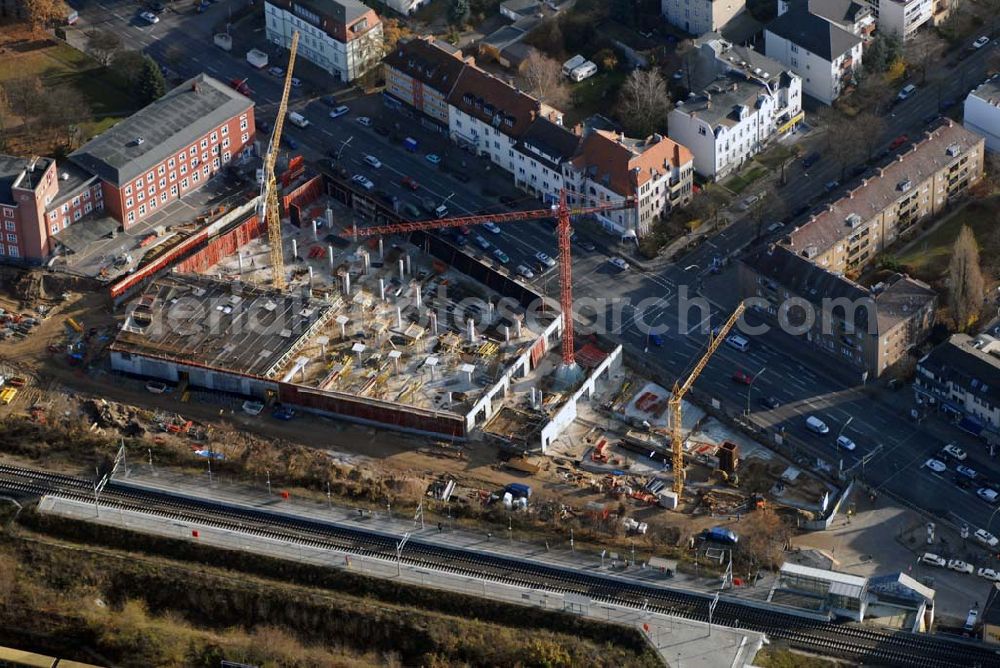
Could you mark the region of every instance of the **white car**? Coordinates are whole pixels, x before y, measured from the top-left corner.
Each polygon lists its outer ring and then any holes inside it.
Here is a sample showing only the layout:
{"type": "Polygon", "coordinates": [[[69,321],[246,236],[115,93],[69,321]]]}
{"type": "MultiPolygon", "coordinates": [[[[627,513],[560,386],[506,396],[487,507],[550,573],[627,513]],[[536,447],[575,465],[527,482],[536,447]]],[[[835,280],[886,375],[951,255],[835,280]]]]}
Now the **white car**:
{"type": "Polygon", "coordinates": [[[346,115],[350,110],[348,106],[344,105],[340,105],[329,112],[330,118],[337,118],[346,115]]]}
{"type": "Polygon", "coordinates": [[[942,473],[947,470],[947,466],[942,462],[936,459],[931,458],[926,461],[924,466],[937,473],[942,473]]]}
{"type": "Polygon", "coordinates": [[[247,400],[242,405],[242,410],[246,413],[250,415],[260,415],[264,408],[263,404],[259,402],[247,400]]]}
{"type": "Polygon", "coordinates": [[[943,452],[947,455],[959,461],[964,461],[967,457],[967,453],[961,448],[954,444],[948,444],[943,448],[943,452]]]}
{"type": "Polygon", "coordinates": [[[149,11],[144,11],[139,14],[140,18],[150,24],[157,24],[160,19],[153,12],[149,11]]]}
{"type": "Polygon", "coordinates": [[[383,165],[378,158],[372,155],[364,155],[364,161],[372,167],[375,168],[379,168],[383,165]]]}
{"type": "Polygon", "coordinates": [[[490,242],[480,235],[476,235],[474,242],[478,246],[483,250],[490,250],[491,246],[490,242]]]}
{"type": "Polygon", "coordinates": [[[856,444],[851,439],[847,437],[842,435],[837,437],[837,445],[849,451],[852,451],[856,449],[856,444]]]}
{"type": "Polygon", "coordinates": [[[158,381],[150,381],[146,383],[145,387],[148,392],[155,394],[162,394],[166,392],[167,388],[166,384],[158,381]]]}
{"type": "Polygon", "coordinates": [[[611,264],[621,270],[627,269],[628,263],[623,259],[619,257],[612,257],[607,261],[611,264]]]}
{"type": "Polygon", "coordinates": [[[441,158],[436,154],[426,154],[425,159],[430,163],[436,165],[441,162],[441,158]]]}
{"type": "Polygon", "coordinates": [[[970,479],[975,479],[978,475],[977,471],[968,466],[962,465],[958,465],[955,470],[960,474],[970,479]]]}
{"type": "Polygon", "coordinates": [[[929,565],[939,567],[947,567],[947,562],[944,558],[932,553],[924,553],[920,558],[920,562],[929,565]]]}
{"type": "Polygon", "coordinates": [[[493,234],[501,234],[501,229],[496,223],[492,222],[487,222],[483,224],[483,227],[493,234]]]}
{"type": "Polygon", "coordinates": [[[526,279],[533,279],[534,275],[530,268],[529,268],[523,264],[521,264],[516,267],[516,272],[521,276],[526,279]]]}
{"type": "Polygon", "coordinates": [[[273,66],[268,69],[269,74],[276,77],[280,77],[284,76],[284,69],[277,66],[273,66]]]}
{"type": "Polygon", "coordinates": [[[372,190],[374,187],[374,183],[369,179],[363,175],[357,174],[352,177],[352,181],[360,186],[366,190],[372,190]]]}
{"type": "Polygon", "coordinates": [[[534,257],[542,264],[547,267],[553,267],[556,265],[556,261],[545,253],[543,252],[537,252],[534,257]]]}
{"type": "Polygon", "coordinates": [[[974,573],[974,567],[970,564],[964,561],[957,559],[950,559],[947,563],[947,568],[961,573],[970,574],[974,573]]]}
{"type": "Polygon", "coordinates": [[[978,576],[991,581],[995,582],[1000,581],[1000,573],[999,573],[993,569],[985,567],[980,567],[977,571],[978,576]]]}
{"type": "Polygon", "coordinates": [[[291,80],[291,86],[294,87],[301,87],[301,81],[300,79],[296,77],[292,77],[291,80]]]}
{"type": "Polygon", "coordinates": [[[359,124],[365,127],[372,127],[372,121],[370,117],[364,116],[360,116],[356,120],[359,124]]]}
{"type": "Polygon", "coordinates": [[[976,493],[980,498],[987,502],[991,504],[996,504],[999,496],[997,492],[993,489],[986,487],[977,490],[976,493]]]}
{"type": "Polygon", "coordinates": [[[975,49],[979,49],[988,44],[990,40],[988,36],[981,36],[973,42],[972,47],[975,49]]]}
{"type": "Polygon", "coordinates": [[[984,529],[978,529],[974,535],[975,539],[987,547],[993,548],[1000,544],[1000,539],[999,539],[984,529]]]}

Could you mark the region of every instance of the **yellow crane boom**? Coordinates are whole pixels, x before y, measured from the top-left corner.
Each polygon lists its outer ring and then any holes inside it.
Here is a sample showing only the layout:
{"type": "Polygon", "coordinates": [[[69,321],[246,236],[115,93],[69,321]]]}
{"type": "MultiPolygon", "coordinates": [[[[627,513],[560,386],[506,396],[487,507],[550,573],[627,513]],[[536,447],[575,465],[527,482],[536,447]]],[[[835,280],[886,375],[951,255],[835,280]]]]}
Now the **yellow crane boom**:
{"type": "Polygon", "coordinates": [[[727,321],[721,326],[717,335],[711,338],[708,348],[682,385],[675,382],[668,405],[670,412],[671,425],[672,463],[674,475],[673,491],[676,495],[679,504],[683,492],[685,475],[683,451],[683,442],[681,434],[682,418],[682,401],[716,350],[744,312],[745,307],[742,300],[727,321]]]}
{"type": "Polygon", "coordinates": [[[282,95],[273,131],[264,160],[263,169],[264,174],[259,202],[258,216],[263,217],[266,222],[270,249],[270,259],[272,275],[272,283],[275,289],[282,290],[286,287],[284,268],[280,213],[276,181],[274,169],[280,147],[281,136],[286,115],[299,37],[299,32],[294,30],[289,51],[289,57],[282,95]]]}

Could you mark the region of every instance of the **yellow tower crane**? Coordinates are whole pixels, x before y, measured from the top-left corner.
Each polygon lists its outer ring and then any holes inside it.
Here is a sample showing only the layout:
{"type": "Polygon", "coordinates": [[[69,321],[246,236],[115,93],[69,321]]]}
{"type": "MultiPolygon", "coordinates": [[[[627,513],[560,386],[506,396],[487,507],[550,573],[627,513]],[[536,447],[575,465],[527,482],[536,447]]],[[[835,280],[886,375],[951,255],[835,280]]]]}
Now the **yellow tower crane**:
{"type": "Polygon", "coordinates": [[[283,91],[272,134],[264,160],[263,169],[263,177],[258,208],[258,217],[266,220],[270,252],[270,258],[273,287],[278,290],[284,290],[286,286],[283,257],[283,248],[277,186],[274,169],[280,146],[281,136],[286,115],[299,37],[299,31],[294,31],[292,37],[283,91]]]}
{"type": "Polygon", "coordinates": [[[683,440],[681,435],[682,417],[682,401],[714,353],[744,312],[745,305],[741,302],[715,336],[711,338],[708,348],[682,385],[675,382],[670,400],[668,404],[671,418],[672,461],[674,476],[673,491],[676,495],[679,504],[683,491],[685,474],[684,463],[683,440]]]}

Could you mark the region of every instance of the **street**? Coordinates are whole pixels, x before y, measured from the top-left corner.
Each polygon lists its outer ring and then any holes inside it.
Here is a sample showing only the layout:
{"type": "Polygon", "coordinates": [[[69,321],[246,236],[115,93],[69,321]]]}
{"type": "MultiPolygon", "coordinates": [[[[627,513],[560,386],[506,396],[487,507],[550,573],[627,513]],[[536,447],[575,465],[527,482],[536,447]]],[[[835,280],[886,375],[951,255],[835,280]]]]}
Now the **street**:
{"type": "MultiPolygon", "coordinates": [[[[980,444],[933,418],[919,425],[908,417],[908,389],[894,395],[846,375],[834,360],[815,356],[799,341],[777,332],[754,337],[747,353],[722,345],[696,384],[700,399],[717,399],[728,414],[741,416],[749,407],[751,420],[771,438],[784,427],[783,441],[814,466],[821,459],[832,473],[841,468],[860,477],[871,486],[953,522],[986,528],[992,507],[952,481],[954,473],[934,474],[922,463],[951,439],[961,443],[970,454],[966,463],[1000,482],[1000,468],[980,444]],[[806,415],[818,415],[830,426],[831,434],[819,437],[805,430],[806,415]],[[855,451],[836,450],[835,438],[841,432],[858,443],[855,451]],[[734,383],[730,376],[738,369],[758,377],[750,387],[734,383]],[[759,403],[766,397],[776,397],[781,406],[770,410],[759,403]]],[[[517,209],[542,209],[545,205],[514,190],[511,176],[464,152],[414,119],[384,109],[379,95],[364,97],[310,74],[309,64],[296,64],[296,73],[307,83],[294,91],[290,106],[312,123],[305,129],[286,124],[285,133],[311,161],[329,158],[332,150],[351,175],[362,174],[373,181],[377,190],[419,206],[423,197],[446,203],[451,216],[507,210],[496,195],[484,195],[486,188],[514,197],[517,209]],[[359,115],[399,124],[398,132],[416,139],[420,147],[412,153],[393,143],[390,136],[357,122],[359,115]],[[431,164],[425,157],[430,152],[444,157],[452,168],[470,176],[463,181],[431,164]],[[351,111],[335,120],[322,96],[332,94],[351,111]],[[413,177],[421,186],[415,193],[401,184],[403,176],[413,177]],[[378,169],[364,161],[367,154],[379,158],[378,169]]],[[[598,249],[589,253],[574,245],[573,273],[582,332],[587,322],[604,321],[633,358],[670,383],[690,369],[706,347],[711,327],[723,323],[735,305],[733,268],[715,277],[707,271],[713,256],[732,258],[755,239],[755,224],[745,215],[676,262],[637,262],[621,271],[606,261],[623,250],[616,240],[595,237],[598,249]],[[678,304],[701,293],[712,299],[710,310],[680,313],[678,304]],[[652,345],[648,327],[658,327],[664,345],[652,345]]],[[[166,12],[157,25],[136,24],[134,5],[123,2],[97,2],[81,13],[87,24],[112,28],[183,77],[203,70],[224,81],[246,77],[257,105],[257,118],[273,124],[282,80],[252,67],[242,58],[248,48],[265,46],[262,28],[243,27],[234,37],[231,54],[212,45],[213,26],[225,21],[230,5],[214,4],[203,14],[166,12]]],[[[926,117],[938,110],[945,99],[959,100],[983,78],[992,44],[961,61],[942,84],[921,86],[911,98],[887,112],[883,147],[901,134],[918,139],[926,117]]],[[[552,219],[506,224],[499,235],[473,229],[466,252],[488,255],[471,241],[477,233],[510,256],[509,270],[523,263],[535,273],[534,283],[549,296],[559,297],[557,269],[541,266],[534,256],[538,251],[557,257],[552,219]]],[[[775,191],[793,211],[824,193],[824,184],[840,177],[841,166],[823,158],[805,174],[799,160],[791,166],[787,185],[775,191]]],[[[269,48],[274,66],[286,64],[269,48]]],[[[1000,523],[990,529],[1000,534],[1000,523]]]]}

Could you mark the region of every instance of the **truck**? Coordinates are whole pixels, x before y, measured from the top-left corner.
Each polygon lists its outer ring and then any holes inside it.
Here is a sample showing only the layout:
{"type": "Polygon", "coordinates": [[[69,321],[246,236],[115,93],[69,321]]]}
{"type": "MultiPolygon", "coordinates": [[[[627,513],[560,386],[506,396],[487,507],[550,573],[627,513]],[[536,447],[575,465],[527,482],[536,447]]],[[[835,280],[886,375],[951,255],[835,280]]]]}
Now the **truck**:
{"type": "Polygon", "coordinates": [[[297,112],[291,111],[287,113],[289,122],[300,128],[307,128],[311,123],[303,116],[297,112]]]}
{"type": "Polygon", "coordinates": [[[255,48],[250,50],[246,54],[246,61],[255,68],[260,69],[267,67],[269,61],[268,54],[258,49],[255,48]]]}
{"type": "Polygon", "coordinates": [[[234,78],[230,80],[230,86],[241,94],[249,97],[253,93],[247,82],[247,78],[234,78]]]}
{"type": "Polygon", "coordinates": [[[403,145],[406,150],[414,154],[418,149],[419,144],[417,140],[411,137],[406,137],[404,140],[403,145]]]}
{"type": "Polygon", "coordinates": [[[532,488],[528,485],[521,483],[510,483],[505,487],[505,491],[509,493],[514,497],[530,498],[532,494],[532,488]]]}

